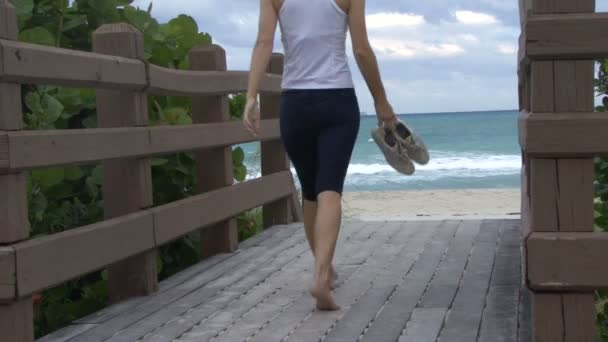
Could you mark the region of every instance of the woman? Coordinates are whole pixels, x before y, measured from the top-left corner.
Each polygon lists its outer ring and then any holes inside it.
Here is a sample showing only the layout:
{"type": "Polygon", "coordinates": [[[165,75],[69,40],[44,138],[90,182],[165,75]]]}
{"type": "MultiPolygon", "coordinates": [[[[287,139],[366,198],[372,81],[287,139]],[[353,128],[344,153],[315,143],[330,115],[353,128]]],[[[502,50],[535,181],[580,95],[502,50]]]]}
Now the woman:
{"type": "Polygon", "coordinates": [[[345,50],[347,32],[350,28],[354,55],[374,100],[379,123],[393,128],[397,119],[387,99],[378,68],[376,58],[368,40],[365,19],[365,0],[261,0],[261,6],[258,36],[253,53],[244,119],[245,126],[255,135],[259,135],[260,119],[257,99],[259,82],[264,75],[272,53],[276,25],[280,22],[285,56],[281,101],[280,125],[282,141],[297,173],[302,188],[306,235],[315,260],[314,280],[309,292],[317,299],[317,308],[321,310],[339,310],[331,292],[335,275],[332,264],[341,221],[341,199],[344,182],[360,124],[360,113],[345,50]]]}

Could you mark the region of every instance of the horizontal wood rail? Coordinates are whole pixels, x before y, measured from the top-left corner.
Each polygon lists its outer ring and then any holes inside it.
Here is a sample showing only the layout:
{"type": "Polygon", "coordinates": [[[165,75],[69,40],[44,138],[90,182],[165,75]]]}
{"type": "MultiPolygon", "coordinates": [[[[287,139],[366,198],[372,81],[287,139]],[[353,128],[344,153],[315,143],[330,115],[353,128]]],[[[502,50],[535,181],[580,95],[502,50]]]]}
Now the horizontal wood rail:
{"type": "Polygon", "coordinates": [[[550,60],[569,59],[592,59],[608,57],[608,38],[605,33],[608,32],[608,12],[580,14],[553,14],[533,15],[528,17],[525,27],[525,33],[527,57],[531,59],[546,59],[550,60]]]}
{"type": "MultiPolygon", "coordinates": [[[[191,71],[171,69],[149,64],[142,60],[81,51],[44,46],[0,39],[0,81],[24,84],[40,84],[102,89],[144,91],[156,95],[186,96],[205,95],[219,95],[243,92],[247,90],[248,72],[242,71],[191,71]]],[[[281,76],[267,74],[260,83],[260,92],[280,92],[281,76]]]]}
{"type": "Polygon", "coordinates": [[[57,234],[33,239],[0,249],[0,301],[6,301],[25,296],[66,281],[145,251],[158,247],[182,236],[222,221],[248,210],[292,195],[294,184],[290,171],[285,171],[210,192],[169,204],[57,234]]]}
{"type": "Polygon", "coordinates": [[[519,118],[520,140],[520,145],[528,154],[537,157],[589,157],[608,153],[608,113],[585,113],[581,112],[563,113],[530,113],[522,111],[519,118]]]}
{"type": "Polygon", "coordinates": [[[262,140],[274,140],[280,137],[278,119],[262,120],[260,137],[253,137],[240,122],[235,122],[173,126],[110,128],[69,130],[30,131],[0,132],[0,171],[11,172],[43,167],[86,163],[123,158],[161,155],[206,148],[221,147],[262,140]]]}
{"type": "Polygon", "coordinates": [[[529,284],[532,289],[554,291],[584,291],[608,288],[608,272],[606,272],[605,262],[608,258],[608,234],[587,232],[576,233],[562,232],[538,232],[531,234],[527,242],[527,261],[529,284]]]}

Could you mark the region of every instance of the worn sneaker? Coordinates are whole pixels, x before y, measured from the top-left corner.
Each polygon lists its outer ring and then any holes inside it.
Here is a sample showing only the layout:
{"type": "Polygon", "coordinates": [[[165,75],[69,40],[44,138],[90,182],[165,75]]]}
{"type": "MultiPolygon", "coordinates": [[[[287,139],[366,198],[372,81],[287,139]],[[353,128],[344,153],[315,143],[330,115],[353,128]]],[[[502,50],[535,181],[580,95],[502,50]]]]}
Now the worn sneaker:
{"type": "Polygon", "coordinates": [[[388,164],[400,173],[407,175],[411,175],[415,173],[415,166],[408,156],[406,150],[401,147],[392,131],[383,127],[379,127],[372,130],[372,137],[375,142],[383,153],[388,164]]]}
{"type": "Polygon", "coordinates": [[[421,165],[425,165],[429,163],[430,157],[428,150],[423,140],[419,137],[411,130],[401,121],[398,121],[398,122],[394,129],[395,137],[403,149],[404,148],[407,152],[407,154],[411,160],[421,165]]]}

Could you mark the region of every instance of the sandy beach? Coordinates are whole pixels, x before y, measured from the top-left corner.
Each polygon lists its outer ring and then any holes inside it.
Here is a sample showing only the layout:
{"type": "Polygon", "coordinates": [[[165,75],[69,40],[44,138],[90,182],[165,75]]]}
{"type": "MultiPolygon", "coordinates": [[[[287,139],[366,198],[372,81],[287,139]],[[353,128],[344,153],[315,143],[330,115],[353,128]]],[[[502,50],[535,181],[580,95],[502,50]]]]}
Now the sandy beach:
{"type": "Polygon", "coordinates": [[[344,219],[373,221],[384,220],[456,219],[477,218],[518,218],[520,214],[520,189],[498,189],[478,190],[436,190],[414,191],[366,192],[345,192],[343,198],[344,219]]]}

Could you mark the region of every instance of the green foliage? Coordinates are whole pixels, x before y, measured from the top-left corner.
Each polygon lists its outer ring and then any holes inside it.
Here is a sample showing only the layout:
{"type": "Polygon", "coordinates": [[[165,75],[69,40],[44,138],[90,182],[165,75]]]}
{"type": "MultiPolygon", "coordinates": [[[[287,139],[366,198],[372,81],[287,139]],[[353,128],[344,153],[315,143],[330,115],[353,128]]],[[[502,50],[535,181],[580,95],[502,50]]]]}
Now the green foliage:
{"type": "MultiPolygon", "coordinates": [[[[596,188],[595,214],[596,218],[596,224],[599,229],[608,232],[608,157],[596,157],[596,180],[595,184],[596,188]]],[[[608,59],[600,60],[600,66],[596,83],[596,90],[597,94],[601,99],[602,105],[596,109],[601,112],[608,112],[608,59]]],[[[608,294],[604,291],[598,291],[598,312],[597,325],[599,338],[603,341],[608,341],[608,294]]]]}
{"type": "MultiPolygon", "coordinates": [[[[12,0],[18,13],[19,39],[25,42],[88,51],[92,49],[91,35],[100,25],[117,22],[127,22],[142,32],[145,43],[145,57],[151,63],[169,68],[189,69],[188,52],[194,47],[212,43],[210,34],[200,33],[196,20],[186,15],[181,15],[162,25],[151,16],[152,4],[146,10],[131,6],[131,0],[12,0]]],[[[97,222],[103,219],[102,174],[99,164],[51,168],[32,171],[28,180],[29,216],[33,236],[42,236],[97,222]]],[[[46,86],[23,86],[22,98],[25,128],[29,130],[97,128],[95,91],[91,89],[80,89],[46,86]]],[[[104,272],[95,272],[36,295],[36,337],[46,334],[73,320],[100,309],[107,304],[107,280],[104,272]]],[[[155,206],[182,199],[195,193],[196,185],[194,174],[195,162],[192,153],[182,153],[152,160],[152,170],[155,206]]],[[[163,279],[197,262],[200,255],[200,234],[192,234],[162,248],[159,254],[159,277],[163,279]]],[[[192,123],[190,98],[149,96],[150,121],[154,125],[183,125],[192,123]]],[[[261,214],[259,210],[238,216],[239,237],[244,239],[258,232],[261,226],[261,214]]],[[[248,171],[244,163],[245,155],[241,147],[233,150],[235,180],[239,182],[246,179],[248,171]]],[[[244,106],[244,96],[231,96],[230,105],[232,116],[239,119],[244,106]]]]}

